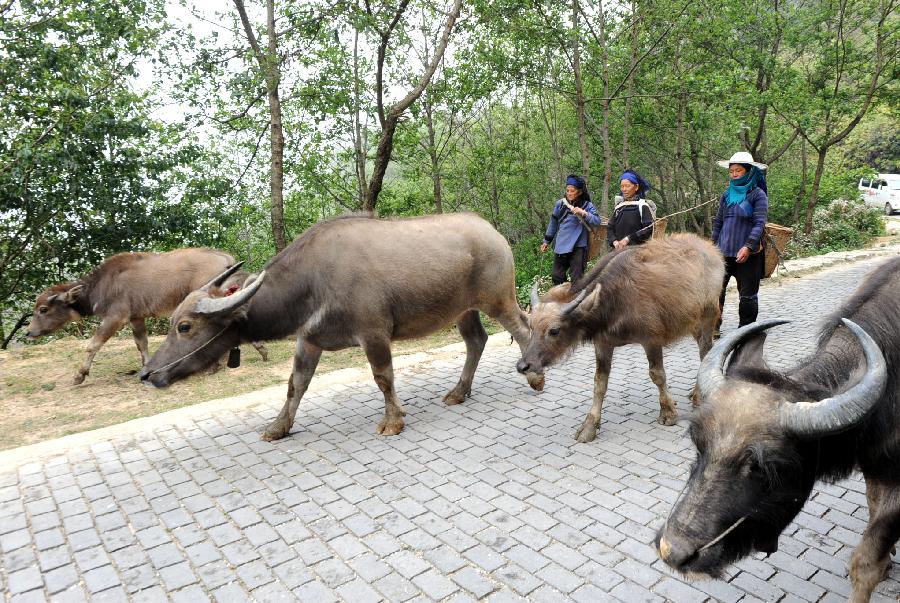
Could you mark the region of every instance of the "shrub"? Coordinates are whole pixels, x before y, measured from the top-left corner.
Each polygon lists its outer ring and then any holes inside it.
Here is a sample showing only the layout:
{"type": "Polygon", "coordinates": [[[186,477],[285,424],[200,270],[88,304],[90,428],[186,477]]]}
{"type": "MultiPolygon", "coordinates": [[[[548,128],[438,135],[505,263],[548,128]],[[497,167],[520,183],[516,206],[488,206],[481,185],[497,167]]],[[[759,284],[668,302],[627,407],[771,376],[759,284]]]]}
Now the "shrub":
{"type": "Polygon", "coordinates": [[[818,208],[814,211],[812,232],[807,236],[803,231],[803,225],[795,225],[794,235],[787,248],[786,257],[803,257],[827,253],[833,251],[856,249],[863,246],[875,237],[884,234],[885,229],[880,210],[866,207],[861,200],[839,200],[834,201],[827,206],[818,208]]]}
{"type": "Polygon", "coordinates": [[[517,299],[521,307],[525,308],[530,302],[530,292],[534,282],[538,280],[543,291],[549,284],[553,261],[553,255],[552,248],[545,253],[540,253],[540,246],[543,241],[542,235],[526,236],[512,247],[514,256],[516,276],[517,299]]]}

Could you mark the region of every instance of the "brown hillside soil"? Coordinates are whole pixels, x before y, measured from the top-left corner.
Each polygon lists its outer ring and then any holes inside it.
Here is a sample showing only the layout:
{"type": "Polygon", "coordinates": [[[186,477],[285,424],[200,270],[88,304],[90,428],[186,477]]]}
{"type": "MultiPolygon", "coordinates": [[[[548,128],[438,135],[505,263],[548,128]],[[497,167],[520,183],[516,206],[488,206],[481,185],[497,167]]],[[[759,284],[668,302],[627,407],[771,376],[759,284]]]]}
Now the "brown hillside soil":
{"type": "MultiPolygon", "coordinates": [[[[0,444],[0,450],[22,446],[79,432],[103,427],[215,399],[239,395],[277,384],[286,384],[291,371],[294,340],[268,341],[269,361],[264,363],[258,353],[249,345],[242,346],[241,367],[234,369],[223,368],[216,373],[197,376],[178,382],[166,389],[157,389],[141,384],[136,373],[140,367],[139,355],[129,332],[123,331],[119,336],[109,341],[95,357],[90,374],[82,385],[72,385],[72,378],[83,357],[87,339],[67,337],[45,343],[25,345],[15,350],[0,351],[0,444]]],[[[423,339],[395,342],[393,346],[394,356],[422,351],[461,341],[457,329],[453,327],[423,339]]],[[[350,367],[367,367],[365,356],[358,347],[323,354],[316,374],[350,367]]],[[[150,337],[151,355],[161,344],[163,336],[150,337]]],[[[484,320],[488,333],[498,332],[500,328],[484,320]]]]}

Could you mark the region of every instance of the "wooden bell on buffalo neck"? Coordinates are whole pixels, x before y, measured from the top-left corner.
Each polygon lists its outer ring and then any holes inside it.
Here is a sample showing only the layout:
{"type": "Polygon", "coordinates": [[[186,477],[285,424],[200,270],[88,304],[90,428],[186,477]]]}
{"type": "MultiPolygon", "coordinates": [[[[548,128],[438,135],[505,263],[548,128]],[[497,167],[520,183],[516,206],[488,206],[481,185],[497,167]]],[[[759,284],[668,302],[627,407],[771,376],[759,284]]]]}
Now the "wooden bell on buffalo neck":
{"type": "Polygon", "coordinates": [[[236,368],[240,366],[240,348],[238,347],[230,349],[227,361],[227,368],[236,368]]]}

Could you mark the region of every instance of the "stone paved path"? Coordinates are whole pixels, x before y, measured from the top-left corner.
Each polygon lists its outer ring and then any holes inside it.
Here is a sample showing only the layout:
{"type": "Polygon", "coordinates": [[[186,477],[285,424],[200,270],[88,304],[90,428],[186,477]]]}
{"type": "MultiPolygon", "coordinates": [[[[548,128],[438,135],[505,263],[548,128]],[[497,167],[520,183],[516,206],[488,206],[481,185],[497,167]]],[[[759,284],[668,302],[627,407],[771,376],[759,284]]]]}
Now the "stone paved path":
{"type": "MultiPolygon", "coordinates": [[[[574,444],[573,436],[589,405],[594,360],[590,349],[580,349],[566,364],[549,371],[545,393],[533,394],[514,370],[514,347],[489,349],[476,376],[474,396],[463,405],[445,408],[439,401],[457,378],[463,360],[433,362],[398,371],[398,391],[408,410],[406,431],[389,439],[374,434],[383,401],[372,380],[329,387],[303,401],[292,436],[275,443],[260,442],[259,433],[282,405],[280,400],[188,419],[138,435],[128,434],[20,465],[0,467],[0,543],[3,592],[10,601],[276,601],[280,600],[372,602],[379,601],[704,601],[841,601],[849,591],[845,565],[866,521],[864,487],[859,479],[819,487],[770,558],[753,557],[737,565],[724,581],[686,583],[663,567],[649,543],[681,488],[694,452],[684,435],[689,392],[698,363],[694,343],[684,342],[666,351],[666,367],[683,416],[675,428],[657,425],[658,401],[641,349],[631,345],[617,353],[598,440],[589,444],[574,444]]],[[[769,360],[782,367],[809,350],[816,322],[851,291],[876,260],[767,286],[761,296],[762,316],[792,316],[796,321],[770,335],[769,360]]],[[[900,568],[895,564],[873,600],[898,600],[900,568]]],[[[734,327],[734,295],[727,306],[726,328],[734,327]]]]}

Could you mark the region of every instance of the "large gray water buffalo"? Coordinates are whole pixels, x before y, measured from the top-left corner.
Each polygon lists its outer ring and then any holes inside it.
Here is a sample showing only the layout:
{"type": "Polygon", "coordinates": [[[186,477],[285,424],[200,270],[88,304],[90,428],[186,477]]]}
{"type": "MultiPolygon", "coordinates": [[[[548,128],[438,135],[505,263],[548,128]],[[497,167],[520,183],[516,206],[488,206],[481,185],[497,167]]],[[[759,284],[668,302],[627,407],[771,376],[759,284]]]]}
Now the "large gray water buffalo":
{"type": "Polygon", "coordinates": [[[287,399],[279,416],[267,428],[262,437],[270,441],[288,435],[301,399],[313,375],[322,351],[362,345],[385,401],[385,414],[376,431],[390,436],[403,430],[405,413],[395,393],[390,341],[420,337],[457,322],[468,352],[459,382],[443,399],[448,404],[461,403],[470,392],[474,373],[487,339],[477,310],[495,317],[523,347],[528,337],[527,319],[516,303],[513,257],[507,241],[484,220],[473,214],[447,214],[396,220],[378,220],[363,216],[343,217],[316,224],[268,263],[262,272],[231,297],[215,298],[206,289],[192,292],[172,315],[173,330],[140,375],[155,386],[164,386],[199,371],[230,348],[243,341],[275,339],[297,334],[294,366],[287,399]]]}
{"type": "Polygon", "coordinates": [[[555,286],[541,300],[535,288],[532,292],[530,323],[532,332],[527,348],[517,366],[519,372],[528,375],[530,382],[541,380],[545,368],[558,361],[582,342],[592,342],[595,348],[596,366],[592,407],[576,433],[577,442],[588,442],[594,440],[601,418],[601,408],[606,393],[614,350],[621,345],[637,343],[644,347],[649,363],[650,377],[659,390],[660,406],[659,423],[673,426],[677,417],[675,403],[666,386],[662,347],[691,334],[698,343],[701,360],[711,347],[713,334],[719,314],[718,302],[724,273],[723,257],[712,244],[694,235],[682,234],[655,240],[606,255],[576,283],[555,286]]]}
{"type": "MultiPolygon", "coordinates": [[[[81,384],[89,373],[94,356],[109,339],[127,323],[131,324],[134,339],[144,365],[149,360],[148,343],[145,318],[150,317],[168,316],[189,293],[202,286],[234,263],[234,258],[221,250],[203,248],[188,248],[161,253],[120,253],[109,258],[87,275],[75,281],[52,286],[37,297],[31,321],[27,328],[26,337],[34,338],[55,332],[69,322],[79,320],[86,316],[97,315],[102,318],[101,324],[87,346],[87,355],[74,377],[74,383],[81,384]]],[[[265,360],[266,349],[258,347],[265,360]]]]}
{"type": "Polygon", "coordinates": [[[846,303],[826,321],[813,355],[785,373],[769,370],[763,358],[764,330],[786,321],[772,320],[751,324],[722,338],[700,365],[698,384],[702,402],[691,421],[690,436],[698,451],[684,493],[655,539],[661,559],[680,572],[699,577],[717,577],[728,564],[755,551],[770,552],[777,550],[779,535],[800,511],[818,479],[833,483],[859,469],[865,477],[869,522],[849,564],[853,603],[865,603],[889,567],[891,550],[900,536],[900,258],[889,261],[870,274],[846,303]]]}

